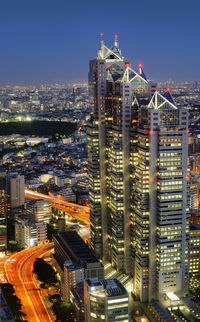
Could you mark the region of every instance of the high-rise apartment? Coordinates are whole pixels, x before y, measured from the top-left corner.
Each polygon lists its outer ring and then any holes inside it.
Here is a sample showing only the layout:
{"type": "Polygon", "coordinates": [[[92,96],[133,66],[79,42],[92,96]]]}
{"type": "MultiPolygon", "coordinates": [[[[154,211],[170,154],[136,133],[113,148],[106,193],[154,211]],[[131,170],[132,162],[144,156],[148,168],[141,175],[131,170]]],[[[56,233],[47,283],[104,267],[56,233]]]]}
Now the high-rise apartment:
{"type": "Polygon", "coordinates": [[[116,35],[114,45],[111,50],[105,45],[101,34],[101,46],[97,58],[90,61],[89,78],[89,89],[91,112],[91,117],[88,127],[88,152],[91,246],[98,258],[110,261],[115,268],[133,276],[134,286],[135,291],[142,301],[147,301],[161,296],[169,291],[181,294],[187,289],[188,279],[188,250],[189,228],[188,219],[189,201],[187,159],[188,119],[187,111],[176,106],[168,90],[165,94],[161,95],[146,77],[140,63],[137,71],[132,69],[129,61],[123,57],[119,48],[116,35]]]}

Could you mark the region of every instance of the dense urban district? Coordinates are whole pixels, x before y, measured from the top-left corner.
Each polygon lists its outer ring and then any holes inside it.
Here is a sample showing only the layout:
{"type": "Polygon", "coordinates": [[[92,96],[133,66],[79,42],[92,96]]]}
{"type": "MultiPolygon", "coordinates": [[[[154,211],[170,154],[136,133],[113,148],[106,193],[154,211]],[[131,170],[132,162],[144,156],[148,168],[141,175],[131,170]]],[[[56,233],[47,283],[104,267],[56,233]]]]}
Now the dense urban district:
{"type": "Polygon", "coordinates": [[[101,45],[97,57],[89,63],[89,84],[62,84],[31,86],[7,86],[0,88],[0,303],[0,321],[87,321],[141,321],[200,321],[200,81],[175,81],[155,82],[146,77],[142,64],[135,68],[131,66],[131,62],[123,57],[116,36],[111,49],[106,46],[101,34],[101,45]]]}

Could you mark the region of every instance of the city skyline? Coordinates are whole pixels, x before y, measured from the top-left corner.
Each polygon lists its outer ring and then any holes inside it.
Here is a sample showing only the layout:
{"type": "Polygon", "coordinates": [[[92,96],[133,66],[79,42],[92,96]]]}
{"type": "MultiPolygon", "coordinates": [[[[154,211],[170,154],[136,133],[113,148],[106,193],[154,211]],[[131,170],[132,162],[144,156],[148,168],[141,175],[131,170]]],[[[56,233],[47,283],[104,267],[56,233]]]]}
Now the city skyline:
{"type": "Polygon", "coordinates": [[[188,290],[189,197],[188,180],[189,170],[187,166],[188,150],[188,111],[180,106],[176,106],[169,89],[162,95],[157,91],[156,84],[147,80],[141,64],[137,71],[132,70],[130,61],[122,56],[116,35],[114,45],[110,50],[105,44],[101,34],[101,46],[96,59],[89,61],[89,101],[91,109],[91,115],[88,125],[88,163],[91,247],[97,257],[101,259],[104,265],[108,262],[117,270],[131,276],[133,280],[133,290],[143,303],[155,299],[163,299],[164,294],[174,292],[181,296],[188,290]]]}
{"type": "Polygon", "coordinates": [[[119,37],[120,46],[127,49],[122,54],[130,59],[133,63],[132,67],[136,69],[138,63],[143,63],[146,74],[156,81],[172,79],[173,80],[199,80],[199,62],[198,58],[199,46],[197,41],[199,28],[198,15],[200,4],[192,0],[189,5],[187,1],[176,2],[168,1],[167,6],[159,1],[150,2],[145,0],[135,3],[128,1],[126,8],[122,9],[120,1],[106,3],[104,0],[98,5],[88,1],[82,3],[78,1],[69,4],[64,1],[50,1],[46,2],[32,1],[26,2],[22,0],[16,4],[11,0],[1,5],[2,43],[0,58],[0,66],[1,72],[0,85],[24,85],[59,82],[80,81],[86,81],[87,69],[87,61],[95,56],[95,52],[99,47],[98,38],[101,32],[104,32],[105,42],[117,33],[119,37]]]}

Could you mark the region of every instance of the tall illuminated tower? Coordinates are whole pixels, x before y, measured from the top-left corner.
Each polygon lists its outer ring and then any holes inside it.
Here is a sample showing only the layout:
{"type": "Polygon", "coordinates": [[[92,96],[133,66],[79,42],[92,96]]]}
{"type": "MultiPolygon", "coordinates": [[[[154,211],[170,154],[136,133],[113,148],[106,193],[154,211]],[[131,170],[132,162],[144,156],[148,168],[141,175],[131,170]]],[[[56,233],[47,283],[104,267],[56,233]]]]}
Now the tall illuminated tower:
{"type": "Polygon", "coordinates": [[[188,111],[184,109],[178,109],[175,105],[169,91],[162,95],[157,92],[155,92],[148,105],[139,108],[138,137],[137,150],[138,160],[135,171],[134,215],[135,223],[135,265],[134,276],[136,293],[140,296],[141,300],[146,301],[157,298],[161,299],[164,294],[171,292],[181,295],[188,289],[188,275],[189,271],[188,262],[189,226],[189,191],[187,162],[188,148],[188,111]]]}
{"type": "Polygon", "coordinates": [[[149,97],[149,84],[145,77],[141,67],[138,72],[134,71],[130,66],[130,62],[123,57],[119,48],[117,36],[115,36],[114,46],[110,49],[104,44],[103,37],[101,33],[101,46],[97,58],[90,61],[89,80],[89,91],[91,110],[91,119],[88,128],[88,149],[89,183],[90,215],[91,246],[97,257],[109,260],[116,269],[131,273],[131,227],[130,223],[131,213],[131,194],[132,180],[131,173],[134,160],[134,156],[131,150],[131,145],[134,138],[131,140],[131,131],[134,127],[132,106],[133,100],[136,96],[141,97],[149,97]]]}
{"type": "Polygon", "coordinates": [[[7,247],[7,173],[5,172],[0,172],[0,251],[4,251],[7,247]]]}
{"type": "Polygon", "coordinates": [[[111,50],[105,45],[101,34],[101,44],[98,57],[90,62],[89,77],[89,92],[91,111],[91,116],[88,128],[88,155],[91,246],[97,257],[110,262],[117,270],[133,276],[133,289],[143,302],[158,298],[160,299],[168,292],[174,292],[181,296],[188,289],[188,253],[189,231],[188,215],[189,207],[188,175],[187,164],[188,115],[185,109],[177,108],[168,90],[165,94],[161,95],[146,77],[140,64],[137,71],[132,69],[129,61],[123,57],[119,48],[116,35],[114,45],[111,50]]]}

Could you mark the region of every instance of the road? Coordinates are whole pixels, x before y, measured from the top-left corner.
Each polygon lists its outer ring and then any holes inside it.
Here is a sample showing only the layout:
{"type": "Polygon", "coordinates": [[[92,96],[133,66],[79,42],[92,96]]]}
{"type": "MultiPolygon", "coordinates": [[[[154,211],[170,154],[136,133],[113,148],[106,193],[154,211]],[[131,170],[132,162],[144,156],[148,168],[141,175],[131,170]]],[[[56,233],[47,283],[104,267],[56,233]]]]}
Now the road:
{"type": "Polygon", "coordinates": [[[42,199],[47,201],[51,203],[52,207],[63,211],[73,216],[74,218],[79,219],[86,223],[89,227],[90,221],[89,210],[89,206],[83,206],[65,201],[60,195],[56,196],[52,194],[46,195],[26,188],[25,191],[25,195],[27,198],[34,199],[42,199]]]}
{"type": "Polygon", "coordinates": [[[41,257],[52,249],[54,245],[50,244],[48,245],[38,246],[15,253],[10,256],[5,262],[4,266],[6,275],[9,283],[10,283],[14,286],[16,294],[20,299],[22,303],[22,310],[26,315],[25,319],[29,322],[51,322],[52,320],[44,303],[41,294],[34,281],[32,272],[33,268],[33,264],[36,258],[41,257]]]}

